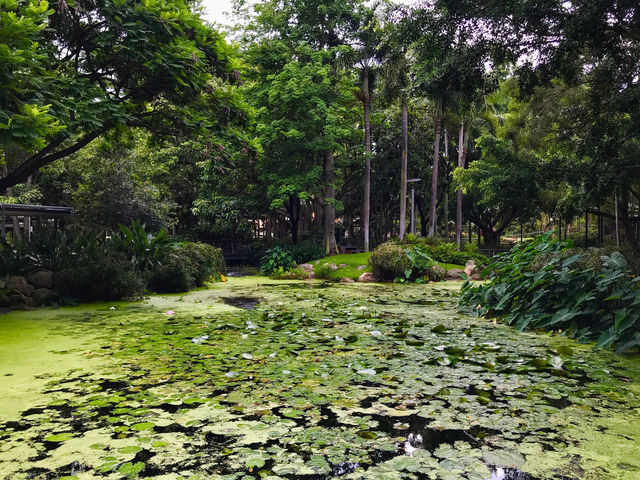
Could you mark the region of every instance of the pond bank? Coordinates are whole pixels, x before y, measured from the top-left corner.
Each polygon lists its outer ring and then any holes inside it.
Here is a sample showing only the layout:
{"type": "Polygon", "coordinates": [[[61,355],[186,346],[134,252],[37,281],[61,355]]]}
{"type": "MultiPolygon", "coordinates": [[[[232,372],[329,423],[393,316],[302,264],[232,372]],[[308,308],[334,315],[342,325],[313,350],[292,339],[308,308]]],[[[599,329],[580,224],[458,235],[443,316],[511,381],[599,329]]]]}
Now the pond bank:
{"type": "Polygon", "coordinates": [[[17,312],[0,318],[0,376],[3,385],[0,402],[0,478],[75,478],[242,479],[406,479],[419,478],[476,480],[514,478],[515,467],[529,474],[524,479],[640,479],[640,359],[593,351],[561,337],[516,332],[509,328],[456,313],[458,283],[415,286],[278,282],[259,277],[243,277],[183,295],[155,296],[144,302],[94,305],[34,312],[17,312]]]}

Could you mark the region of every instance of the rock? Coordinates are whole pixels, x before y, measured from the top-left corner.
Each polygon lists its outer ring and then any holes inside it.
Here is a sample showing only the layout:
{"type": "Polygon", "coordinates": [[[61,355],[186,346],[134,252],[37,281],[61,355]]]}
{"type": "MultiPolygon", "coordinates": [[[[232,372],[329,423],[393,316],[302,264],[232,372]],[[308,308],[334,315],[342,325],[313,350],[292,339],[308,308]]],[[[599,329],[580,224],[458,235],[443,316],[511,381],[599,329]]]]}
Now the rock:
{"type": "Polygon", "coordinates": [[[434,265],[431,269],[432,271],[430,275],[429,276],[432,280],[436,280],[439,281],[445,278],[446,274],[446,270],[438,265],[434,265]]]}
{"type": "Polygon", "coordinates": [[[338,269],[339,267],[335,264],[331,264],[330,267],[332,271],[334,271],[338,269]]]}
{"type": "Polygon", "coordinates": [[[342,263],[340,264],[339,265],[340,268],[344,268],[348,266],[347,264],[342,263]]]}
{"type": "Polygon", "coordinates": [[[471,280],[476,281],[482,280],[482,275],[479,273],[473,273],[470,277],[471,280]]]}
{"type": "Polygon", "coordinates": [[[460,280],[462,279],[462,275],[465,273],[464,270],[460,269],[451,269],[446,272],[445,280],[460,280]]]}
{"type": "Polygon", "coordinates": [[[20,294],[12,294],[8,296],[9,303],[14,310],[20,306],[29,306],[33,304],[33,299],[29,297],[24,296],[20,294]]]}
{"type": "Polygon", "coordinates": [[[366,269],[367,266],[365,265],[359,265],[361,266],[357,266],[356,269],[358,270],[362,270],[366,269]]]}
{"type": "Polygon", "coordinates": [[[312,270],[312,272],[308,272],[307,277],[305,278],[309,279],[313,279],[315,278],[315,274],[312,270]]]}
{"type": "Polygon", "coordinates": [[[306,272],[313,272],[313,265],[312,265],[308,263],[302,263],[297,267],[306,272]]]}
{"type": "Polygon", "coordinates": [[[473,275],[473,274],[477,272],[477,266],[475,261],[473,260],[468,260],[464,269],[464,273],[469,277],[473,275]]]}
{"type": "Polygon", "coordinates": [[[42,305],[48,303],[56,297],[56,293],[47,288],[39,288],[34,291],[33,296],[33,300],[35,305],[42,305]]]}
{"type": "Polygon", "coordinates": [[[360,276],[357,281],[360,282],[379,282],[382,280],[376,274],[369,272],[365,272],[360,275],[360,276]]]}
{"type": "Polygon", "coordinates": [[[25,283],[26,284],[18,284],[13,286],[13,290],[18,292],[22,295],[26,297],[30,297],[32,296],[35,289],[33,286],[25,283]]]}
{"type": "Polygon", "coordinates": [[[347,283],[352,283],[356,282],[352,279],[347,277],[344,277],[340,279],[340,282],[347,283]]]}
{"type": "Polygon", "coordinates": [[[51,271],[44,270],[40,270],[27,275],[27,281],[37,289],[43,288],[50,289],[53,287],[53,275],[51,271]]]}
{"type": "Polygon", "coordinates": [[[26,285],[27,281],[25,277],[21,276],[12,276],[10,277],[9,278],[9,285],[15,286],[18,285],[26,285]]]}

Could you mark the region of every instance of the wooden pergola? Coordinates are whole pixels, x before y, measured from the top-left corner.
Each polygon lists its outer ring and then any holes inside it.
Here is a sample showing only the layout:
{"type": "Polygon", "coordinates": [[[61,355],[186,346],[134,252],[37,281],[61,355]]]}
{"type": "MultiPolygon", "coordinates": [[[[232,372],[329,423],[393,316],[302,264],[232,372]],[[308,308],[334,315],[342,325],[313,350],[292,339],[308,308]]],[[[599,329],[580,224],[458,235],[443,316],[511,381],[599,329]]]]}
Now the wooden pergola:
{"type": "Polygon", "coordinates": [[[31,230],[31,219],[34,217],[41,219],[51,219],[56,220],[73,215],[73,209],[70,207],[50,206],[15,204],[0,204],[0,233],[5,237],[9,228],[16,237],[21,236],[21,228],[30,238],[31,230]]]}

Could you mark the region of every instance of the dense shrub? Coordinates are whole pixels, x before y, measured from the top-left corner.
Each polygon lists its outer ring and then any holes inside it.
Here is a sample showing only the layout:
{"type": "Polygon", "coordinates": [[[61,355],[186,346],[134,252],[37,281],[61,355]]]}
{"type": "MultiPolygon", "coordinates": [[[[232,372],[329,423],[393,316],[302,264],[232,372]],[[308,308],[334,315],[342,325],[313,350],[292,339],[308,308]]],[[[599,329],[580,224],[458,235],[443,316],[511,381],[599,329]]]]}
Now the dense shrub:
{"type": "Polygon", "coordinates": [[[490,283],[474,287],[467,282],[463,285],[460,304],[483,316],[499,318],[521,330],[528,327],[563,331],[582,342],[596,338],[596,349],[616,344],[619,351],[640,345],[640,277],[632,278],[629,274],[625,257],[619,252],[613,251],[607,255],[602,255],[603,251],[574,250],[571,242],[551,241],[548,233],[532,242],[516,246],[510,252],[495,257],[487,269],[490,274],[490,283]]]}
{"type": "Polygon", "coordinates": [[[262,274],[268,275],[277,270],[282,269],[282,271],[286,271],[292,268],[296,264],[290,252],[279,246],[275,246],[268,249],[260,261],[260,270],[262,274]]]}
{"type": "Polygon", "coordinates": [[[451,243],[443,242],[437,239],[411,236],[407,235],[404,241],[394,240],[395,243],[413,248],[419,247],[421,251],[433,259],[438,262],[461,265],[465,265],[467,261],[473,260],[480,265],[486,265],[488,262],[488,258],[480,253],[477,245],[470,243],[466,244],[462,250],[458,252],[456,243],[451,243]]]}
{"type": "Polygon", "coordinates": [[[321,264],[315,266],[314,271],[315,277],[319,279],[332,280],[336,280],[338,279],[333,277],[335,277],[333,268],[332,268],[331,264],[325,262],[321,264]]]}
{"type": "Polygon", "coordinates": [[[411,262],[405,253],[408,247],[392,242],[388,242],[380,245],[373,251],[369,259],[369,263],[374,273],[386,280],[392,280],[398,277],[404,276],[404,272],[411,267],[411,262]]]}
{"type": "Polygon", "coordinates": [[[320,242],[314,242],[310,240],[306,240],[297,244],[284,246],[285,249],[290,252],[294,262],[297,264],[307,263],[325,257],[325,250],[320,242]]]}
{"type": "Polygon", "coordinates": [[[54,282],[57,290],[62,297],[79,301],[116,300],[127,298],[139,298],[145,291],[145,280],[124,253],[113,250],[90,259],[85,256],[76,263],[57,272],[54,277],[54,282]]]}
{"type": "Polygon", "coordinates": [[[160,262],[150,273],[148,284],[150,290],[161,293],[174,293],[187,291],[203,285],[206,279],[219,277],[225,270],[224,260],[219,249],[207,244],[194,242],[182,242],[171,247],[160,260],[160,262]]]}

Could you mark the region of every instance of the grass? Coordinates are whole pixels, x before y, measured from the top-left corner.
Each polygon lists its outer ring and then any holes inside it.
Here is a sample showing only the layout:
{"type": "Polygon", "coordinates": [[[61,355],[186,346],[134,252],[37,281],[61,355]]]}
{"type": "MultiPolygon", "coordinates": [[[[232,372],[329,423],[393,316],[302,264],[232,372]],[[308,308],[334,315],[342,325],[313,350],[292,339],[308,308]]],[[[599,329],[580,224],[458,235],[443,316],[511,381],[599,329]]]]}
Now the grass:
{"type": "MultiPolygon", "coordinates": [[[[371,268],[368,264],[368,260],[371,254],[369,251],[368,253],[342,254],[327,257],[311,262],[317,275],[320,273],[322,278],[330,280],[339,280],[343,278],[350,278],[356,281],[363,272],[370,272],[371,268]],[[333,271],[326,268],[321,268],[325,264],[336,264],[339,268],[333,271]],[[358,270],[357,267],[365,264],[366,269],[358,270]],[[346,267],[340,267],[341,263],[347,265],[346,267]]],[[[454,264],[438,262],[439,266],[446,270],[457,268],[464,269],[464,266],[454,264]]]]}

